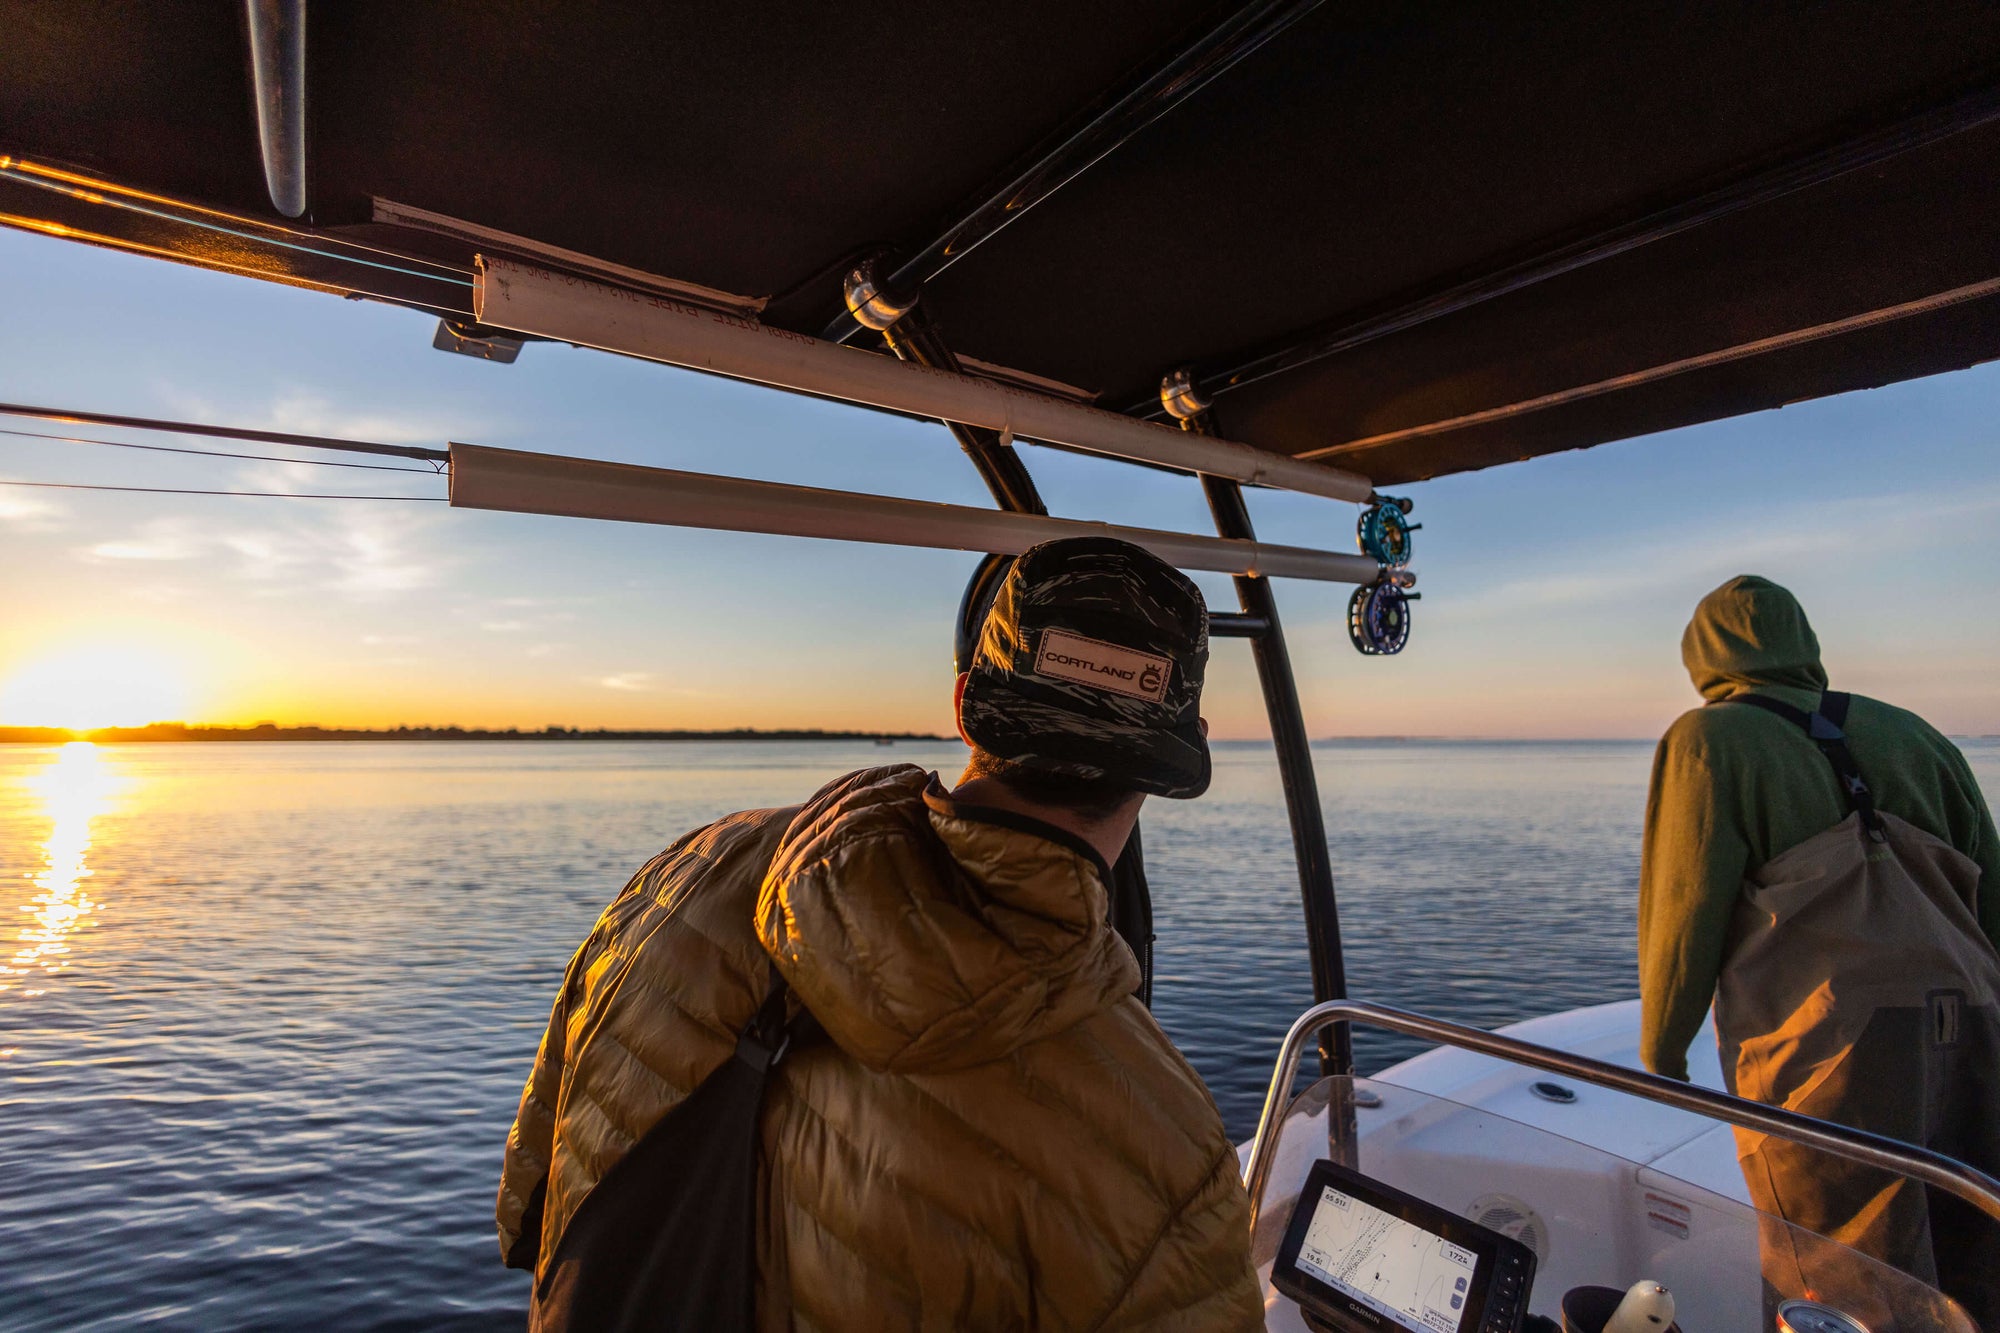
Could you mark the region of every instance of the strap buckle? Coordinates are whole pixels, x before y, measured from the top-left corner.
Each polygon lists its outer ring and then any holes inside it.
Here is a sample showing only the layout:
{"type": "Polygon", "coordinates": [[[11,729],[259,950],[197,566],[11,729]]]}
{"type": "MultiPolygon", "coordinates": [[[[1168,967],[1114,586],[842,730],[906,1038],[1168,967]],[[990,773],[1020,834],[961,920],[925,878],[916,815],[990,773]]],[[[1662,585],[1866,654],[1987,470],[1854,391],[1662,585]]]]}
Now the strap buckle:
{"type": "Polygon", "coordinates": [[[754,1020],[740,1035],[735,1054],[736,1058],[761,1074],[779,1065],[790,1048],[793,1036],[788,1028],[780,1029],[778,1039],[774,1044],[767,1043],[756,1030],[757,1025],[754,1020]]]}

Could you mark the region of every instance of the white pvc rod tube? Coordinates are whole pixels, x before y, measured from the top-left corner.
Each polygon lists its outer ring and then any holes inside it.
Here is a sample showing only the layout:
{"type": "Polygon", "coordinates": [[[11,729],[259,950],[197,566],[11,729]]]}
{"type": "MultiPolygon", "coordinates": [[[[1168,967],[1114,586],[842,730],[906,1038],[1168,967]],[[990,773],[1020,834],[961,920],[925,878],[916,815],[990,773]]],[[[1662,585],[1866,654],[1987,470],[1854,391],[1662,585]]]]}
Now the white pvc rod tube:
{"type": "Polygon", "coordinates": [[[474,291],[476,315],[483,324],[835,399],[990,429],[1005,435],[1356,503],[1368,501],[1373,486],[1359,474],[1081,405],[989,380],[935,369],[761,324],[755,320],[482,255],[474,291]]]}
{"type": "Polygon", "coordinates": [[[450,503],[457,507],[1016,555],[1053,537],[1112,536],[1142,546],[1181,569],[1362,584],[1378,578],[1381,567],[1365,556],[1002,511],[454,443],[450,447],[450,503]]]}

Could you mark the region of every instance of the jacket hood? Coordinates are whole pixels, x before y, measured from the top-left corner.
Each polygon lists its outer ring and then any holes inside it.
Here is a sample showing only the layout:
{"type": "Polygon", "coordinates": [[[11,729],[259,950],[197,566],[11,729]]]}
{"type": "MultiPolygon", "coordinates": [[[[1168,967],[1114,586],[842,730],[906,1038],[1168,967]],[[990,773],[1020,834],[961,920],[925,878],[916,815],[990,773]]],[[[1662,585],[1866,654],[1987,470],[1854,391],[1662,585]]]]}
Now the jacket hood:
{"type": "Polygon", "coordinates": [[[1736,576],[1701,600],[1682,638],[1682,657],[1694,686],[1704,699],[1711,701],[1772,688],[1821,693],[1829,682],[1820,660],[1820,646],[1801,606],[1788,590],[1759,576],[1736,576]]]}
{"type": "Polygon", "coordinates": [[[1055,1034],[1131,995],[1140,983],[1137,962],[1109,924],[1103,864],[1088,846],[1053,828],[954,804],[922,768],[898,766],[854,773],[822,789],[790,823],[764,881],[757,906],[757,934],[796,994],[840,1048],[869,1067],[906,1074],[965,1068],[1004,1057],[1028,1042],[1055,1034]]]}

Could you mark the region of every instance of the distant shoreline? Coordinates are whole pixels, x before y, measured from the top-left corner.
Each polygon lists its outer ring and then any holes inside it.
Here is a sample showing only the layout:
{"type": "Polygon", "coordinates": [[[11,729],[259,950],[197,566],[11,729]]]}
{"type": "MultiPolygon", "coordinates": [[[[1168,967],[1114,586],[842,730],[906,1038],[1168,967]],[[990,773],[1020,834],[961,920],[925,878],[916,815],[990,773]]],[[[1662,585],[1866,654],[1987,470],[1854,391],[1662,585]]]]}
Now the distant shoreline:
{"type": "Polygon", "coordinates": [[[59,744],[81,740],[95,743],[194,742],[548,741],[820,741],[935,742],[952,738],[926,733],[823,730],[819,729],[623,730],[550,727],[538,730],[461,728],[455,726],[370,729],[309,726],[287,727],[265,724],[249,727],[190,726],[174,722],[143,726],[73,730],[60,728],[0,727],[0,744],[59,744]]]}
{"type": "MultiPolygon", "coordinates": [[[[0,726],[0,744],[58,745],[76,741],[110,744],[161,742],[296,742],[639,741],[654,742],[749,741],[934,742],[956,741],[956,737],[930,733],[806,729],[626,730],[551,727],[537,730],[442,727],[353,728],[256,726],[248,727],[194,726],[169,723],[129,728],[70,729],[0,726]]],[[[1313,746],[1418,747],[1433,745],[1564,745],[1654,744],[1647,737],[1505,738],[1400,735],[1396,736],[1325,736],[1312,739],[1313,746]]],[[[1270,745],[1269,740],[1220,738],[1213,743],[1223,746],[1270,745]]],[[[2000,735],[1952,734],[1953,741],[2000,742],[2000,735]]]]}

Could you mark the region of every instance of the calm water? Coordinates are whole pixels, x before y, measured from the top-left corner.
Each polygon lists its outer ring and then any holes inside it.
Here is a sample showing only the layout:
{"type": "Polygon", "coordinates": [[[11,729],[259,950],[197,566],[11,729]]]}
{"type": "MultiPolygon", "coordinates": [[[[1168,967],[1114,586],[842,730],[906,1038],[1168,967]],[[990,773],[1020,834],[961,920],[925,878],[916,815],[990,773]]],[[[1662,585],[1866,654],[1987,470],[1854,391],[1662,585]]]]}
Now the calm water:
{"type": "MultiPolygon", "coordinates": [[[[526,1278],[499,1268],[489,1213],[504,1134],[566,958],[633,868],[685,829],[733,809],[792,802],[837,773],[893,759],[949,768],[957,746],[539,743],[0,747],[0,1222],[0,1326],[8,1329],[519,1328],[526,1278]]],[[[1635,993],[1631,922],[1648,748],[1637,744],[1327,745],[1318,755],[1343,909],[1352,993],[1488,1025],[1635,993]]],[[[1155,1011],[1213,1088],[1234,1135],[1247,1137],[1279,1035],[1310,998],[1296,884],[1269,748],[1223,746],[1211,795],[1196,804],[1153,803],[1145,825],[1160,937],[1155,1011]]],[[[1968,746],[1987,791],[2000,791],[2000,744],[1968,746]]],[[[1411,1049],[1364,1037],[1363,1067],[1378,1067],[1411,1049]]]]}

